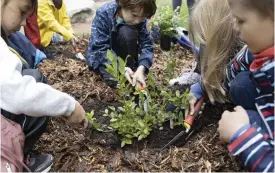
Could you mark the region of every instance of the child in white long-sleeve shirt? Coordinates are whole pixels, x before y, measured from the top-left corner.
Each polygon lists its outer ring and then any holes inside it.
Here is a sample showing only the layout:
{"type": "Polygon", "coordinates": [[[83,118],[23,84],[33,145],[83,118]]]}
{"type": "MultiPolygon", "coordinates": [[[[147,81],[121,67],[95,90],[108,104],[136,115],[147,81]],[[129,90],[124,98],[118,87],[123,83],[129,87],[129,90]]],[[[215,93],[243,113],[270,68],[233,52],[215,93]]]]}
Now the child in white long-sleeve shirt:
{"type": "MultiPolygon", "coordinates": [[[[19,54],[19,53],[7,46],[8,36],[13,33],[19,30],[20,26],[25,25],[26,16],[31,10],[35,10],[37,6],[37,0],[1,0],[1,27],[0,50],[0,89],[1,87],[0,102],[1,114],[21,125],[23,131],[26,137],[25,142],[24,153],[27,155],[30,149],[43,133],[47,124],[47,118],[44,116],[49,116],[58,117],[63,116],[68,123],[80,123],[84,121],[87,122],[84,109],[74,98],[65,93],[59,91],[46,84],[36,81],[34,77],[30,75],[22,75],[23,70],[25,70],[27,64],[19,54]]],[[[33,159],[34,165],[37,167],[32,167],[31,171],[38,172],[43,171],[43,166],[45,166],[44,160],[40,158],[38,159],[33,159]]]]}

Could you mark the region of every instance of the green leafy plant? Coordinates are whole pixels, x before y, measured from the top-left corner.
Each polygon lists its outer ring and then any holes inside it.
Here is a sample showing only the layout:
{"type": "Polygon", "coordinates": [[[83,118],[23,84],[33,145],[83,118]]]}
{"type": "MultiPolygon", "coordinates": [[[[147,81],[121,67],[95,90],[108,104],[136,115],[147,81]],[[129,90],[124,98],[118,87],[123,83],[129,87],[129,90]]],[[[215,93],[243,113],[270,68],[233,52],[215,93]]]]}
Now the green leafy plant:
{"type": "MultiPolygon", "coordinates": [[[[121,59],[120,57],[116,57],[111,51],[107,51],[107,55],[109,62],[106,66],[106,71],[113,75],[115,81],[118,82],[117,89],[119,100],[119,102],[123,105],[119,107],[110,107],[105,110],[104,116],[108,116],[110,119],[110,128],[116,131],[121,137],[121,148],[127,144],[132,144],[134,138],[141,140],[145,138],[149,135],[153,128],[158,128],[162,129],[163,123],[169,119],[173,119],[176,120],[175,125],[181,125],[183,122],[183,116],[179,116],[174,114],[170,112],[166,112],[165,107],[169,102],[180,108],[185,108],[186,102],[186,98],[187,94],[180,94],[179,91],[173,93],[169,87],[166,81],[167,85],[157,86],[155,84],[155,76],[151,71],[147,76],[147,81],[148,87],[143,91],[138,91],[128,83],[126,78],[124,74],[126,62],[121,59]],[[144,104],[148,105],[146,109],[144,108],[144,104]]],[[[173,77],[173,73],[175,65],[171,64],[166,68],[166,78],[173,77]]],[[[176,63],[172,61],[171,61],[171,63],[176,63]]]]}
{"type": "Polygon", "coordinates": [[[86,113],[86,118],[87,116],[88,121],[92,128],[98,131],[103,131],[101,127],[101,124],[96,122],[96,118],[94,116],[94,111],[93,109],[90,113],[86,113]]]}
{"type": "Polygon", "coordinates": [[[184,24],[186,21],[186,17],[182,16],[181,16],[179,12],[180,8],[177,8],[174,12],[170,6],[160,6],[162,7],[158,7],[156,14],[154,16],[151,21],[151,26],[154,27],[158,27],[160,35],[164,35],[172,37],[175,33],[176,35],[176,28],[180,26],[184,26],[184,24]]]}

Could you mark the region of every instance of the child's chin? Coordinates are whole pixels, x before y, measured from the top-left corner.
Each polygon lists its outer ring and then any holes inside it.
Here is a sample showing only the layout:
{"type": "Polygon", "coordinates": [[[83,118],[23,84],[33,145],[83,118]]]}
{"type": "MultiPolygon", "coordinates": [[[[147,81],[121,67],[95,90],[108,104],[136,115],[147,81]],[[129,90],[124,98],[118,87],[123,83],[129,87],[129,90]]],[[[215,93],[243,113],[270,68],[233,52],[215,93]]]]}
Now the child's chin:
{"type": "Polygon", "coordinates": [[[17,32],[16,30],[12,31],[10,31],[9,30],[8,35],[10,35],[17,32]]]}

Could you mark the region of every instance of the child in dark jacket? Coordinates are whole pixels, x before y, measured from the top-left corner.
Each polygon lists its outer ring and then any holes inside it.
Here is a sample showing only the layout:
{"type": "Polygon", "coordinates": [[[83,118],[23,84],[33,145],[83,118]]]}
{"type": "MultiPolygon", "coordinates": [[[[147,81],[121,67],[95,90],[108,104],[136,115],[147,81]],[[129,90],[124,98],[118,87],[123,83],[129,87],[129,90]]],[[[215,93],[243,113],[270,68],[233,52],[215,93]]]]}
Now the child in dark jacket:
{"type": "Polygon", "coordinates": [[[116,2],[110,2],[98,9],[94,20],[92,24],[90,41],[86,58],[88,65],[90,69],[100,73],[106,83],[111,86],[116,86],[116,82],[112,81],[112,74],[108,74],[105,69],[105,65],[108,61],[106,55],[108,49],[112,50],[118,56],[124,59],[130,55],[127,60],[127,67],[131,68],[134,72],[133,76],[133,81],[130,81],[134,86],[138,80],[144,87],[146,85],[144,73],[149,71],[150,66],[152,65],[153,53],[153,44],[148,30],[146,26],[147,24],[147,19],[154,15],[156,10],[156,5],[155,0],[116,0],[116,2]]]}

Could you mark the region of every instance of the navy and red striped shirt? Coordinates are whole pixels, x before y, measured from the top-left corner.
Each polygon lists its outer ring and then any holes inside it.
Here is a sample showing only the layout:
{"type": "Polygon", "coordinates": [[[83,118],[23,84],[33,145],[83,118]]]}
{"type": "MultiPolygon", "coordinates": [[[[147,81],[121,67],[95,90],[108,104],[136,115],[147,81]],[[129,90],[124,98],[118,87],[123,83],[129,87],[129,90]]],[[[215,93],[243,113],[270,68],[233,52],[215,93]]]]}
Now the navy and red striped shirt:
{"type": "Polygon", "coordinates": [[[237,135],[238,137],[234,139],[228,147],[229,151],[235,156],[237,156],[244,165],[249,171],[256,172],[274,172],[274,47],[272,47],[259,54],[254,55],[254,60],[249,66],[249,70],[252,71],[252,80],[255,85],[258,92],[260,96],[256,98],[255,102],[257,110],[264,124],[262,127],[258,124],[251,124],[246,130],[241,132],[237,135]]]}

